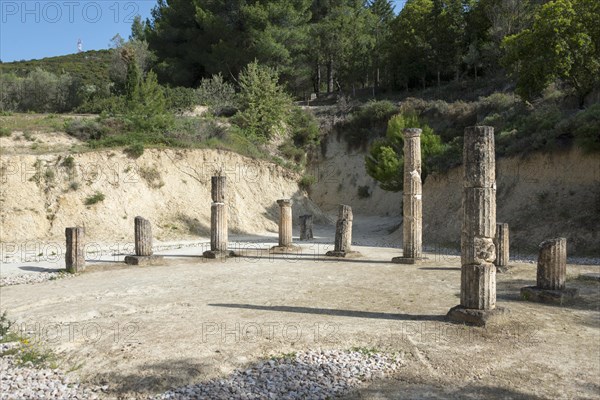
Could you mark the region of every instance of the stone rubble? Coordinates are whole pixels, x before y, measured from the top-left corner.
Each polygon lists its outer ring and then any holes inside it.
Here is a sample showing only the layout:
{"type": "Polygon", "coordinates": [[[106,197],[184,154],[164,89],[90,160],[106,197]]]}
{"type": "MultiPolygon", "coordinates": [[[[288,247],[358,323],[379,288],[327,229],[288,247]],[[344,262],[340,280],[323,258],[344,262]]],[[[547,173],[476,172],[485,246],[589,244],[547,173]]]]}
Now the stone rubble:
{"type": "Polygon", "coordinates": [[[0,287],[7,286],[26,284],[40,283],[51,280],[66,278],[77,276],[76,274],[70,274],[63,272],[41,272],[33,274],[32,273],[24,274],[10,274],[0,277],[0,287]]]}
{"type": "Polygon", "coordinates": [[[364,353],[353,351],[327,350],[325,351],[300,351],[294,357],[273,359],[261,362],[247,369],[235,370],[229,377],[173,389],[153,398],[157,400],[212,399],[326,399],[342,396],[357,389],[366,383],[375,379],[381,379],[404,365],[398,357],[375,353],[364,353]]]}
{"type": "MultiPolygon", "coordinates": [[[[85,387],[76,381],[73,381],[61,371],[48,368],[38,368],[29,363],[19,365],[14,355],[4,355],[0,356],[0,400],[40,399],[86,399],[93,400],[101,398],[102,391],[107,389],[102,387],[85,387]]],[[[19,346],[18,342],[0,344],[0,354],[19,346]]]]}

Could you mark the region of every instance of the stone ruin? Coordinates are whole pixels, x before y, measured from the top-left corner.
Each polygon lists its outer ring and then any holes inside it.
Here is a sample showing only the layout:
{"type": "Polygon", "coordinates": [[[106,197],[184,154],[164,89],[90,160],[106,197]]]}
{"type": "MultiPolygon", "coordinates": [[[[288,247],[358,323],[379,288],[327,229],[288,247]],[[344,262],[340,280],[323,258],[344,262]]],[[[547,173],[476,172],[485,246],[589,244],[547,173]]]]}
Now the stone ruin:
{"type": "Polygon", "coordinates": [[[227,207],[225,203],[226,183],[226,176],[213,176],[211,179],[211,196],[212,200],[211,209],[211,233],[210,250],[205,251],[203,254],[204,257],[213,259],[216,258],[230,257],[235,255],[233,251],[228,250],[228,226],[227,207]]]}
{"type": "Polygon", "coordinates": [[[139,216],[136,216],[134,220],[135,251],[135,255],[129,255],[125,257],[125,263],[131,265],[151,265],[159,263],[163,261],[163,256],[153,255],[152,244],[153,241],[151,225],[150,221],[139,216]]]}
{"type": "Polygon", "coordinates": [[[326,252],[326,256],[335,257],[353,257],[358,256],[361,254],[352,250],[352,231],[353,217],[352,208],[347,205],[340,204],[338,210],[338,218],[336,224],[336,228],[334,244],[334,250],[326,252]]]}
{"type": "Polygon", "coordinates": [[[278,245],[271,248],[271,252],[277,253],[282,252],[294,252],[300,249],[298,246],[293,245],[292,240],[292,199],[281,199],[276,201],[280,209],[279,228],[278,241],[278,245]]]}

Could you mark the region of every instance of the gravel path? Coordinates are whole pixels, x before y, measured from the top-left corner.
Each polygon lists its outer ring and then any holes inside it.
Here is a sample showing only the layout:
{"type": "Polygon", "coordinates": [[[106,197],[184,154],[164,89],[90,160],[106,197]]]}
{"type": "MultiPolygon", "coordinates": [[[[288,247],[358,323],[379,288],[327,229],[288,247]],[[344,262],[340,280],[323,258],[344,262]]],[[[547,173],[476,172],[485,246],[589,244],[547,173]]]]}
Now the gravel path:
{"type": "MultiPolygon", "coordinates": [[[[98,387],[90,388],[84,387],[77,382],[71,382],[69,378],[63,373],[57,369],[41,368],[35,367],[31,363],[19,364],[15,355],[2,355],[0,358],[0,399],[4,400],[31,399],[99,399],[99,393],[103,388],[98,387]]],[[[0,352],[3,353],[21,345],[18,343],[6,343],[0,345],[0,352]]]]}
{"type": "Polygon", "coordinates": [[[326,399],[344,395],[375,379],[381,379],[404,365],[399,358],[377,353],[365,354],[361,352],[332,350],[334,351],[305,351],[297,353],[294,357],[285,357],[261,362],[247,369],[234,371],[227,379],[217,379],[168,391],[154,398],[158,400],[172,399],[176,400],[193,399],[242,399],[246,400],[257,399],[326,399]]]}
{"type": "Polygon", "coordinates": [[[26,284],[39,283],[51,280],[72,277],[77,275],[63,272],[40,272],[38,273],[16,274],[7,275],[0,277],[0,287],[4,286],[8,286],[26,284]]]}

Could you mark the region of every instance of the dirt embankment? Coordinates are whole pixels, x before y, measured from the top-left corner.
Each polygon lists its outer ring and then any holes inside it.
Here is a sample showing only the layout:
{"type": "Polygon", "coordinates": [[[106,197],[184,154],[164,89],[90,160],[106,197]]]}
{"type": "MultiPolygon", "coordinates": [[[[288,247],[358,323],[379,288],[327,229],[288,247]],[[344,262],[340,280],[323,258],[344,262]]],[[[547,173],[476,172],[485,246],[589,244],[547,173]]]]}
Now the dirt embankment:
{"type": "MultiPolygon", "coordinates": [[[[552,237],[563,236],[568,238],[570,255],[600,255],[600,156],[596,154],[585,154],[576,149],[568,151],[549,154],[537,153],[524,158],[516,157],[499,159],[497,163],[497,221],[509,223],[511,231],[511,251],[513,255],[535,253],[536,246],[542,241],[552,237]]],[[[312,199],[325,210],[333,210],[339,202],[351,205],[360,214],[401,216],[402,193],[383,192],[365,172],[364,163],[365,153],[360,151],[348,151],[346,143],[331,135],[328,140],[326,156],[315,170],[318,174],[318,182],[312,192],[312,199]],[[373,194],[368,198],[359,198],[358,187],[365,184],[373,194]]],[[[460,242],[461,201],[462,191],[462,168],[455,168],[446,174],[427,177],[423,189],[424,244],[431,246],[440,246],[458,247],[460,242]]],[[[390,237],[401,241],[401,228],[390,237]]]]}
{"type": "Polygon", "coordinates": [[[210,227],[210,178],[220,171],[228,177],[229,225],[231,232],[256,235],[277,231],[278,207],[275,200],[282,198],[294,198],[294,215],[311,212],[317,221],[326,218],[298,187],[298,176],[271,163],[251,159],[229,152],[214,150],[147,150],[137,159],[130,158],[119,149],[68,155],[66,152],[40,155],[22,154],[1,154],[2,184],[0,194],[0,242],[20,242],[39,239],[63,239],[65,226],[85,226],[87,238],[99,240],[133,240],[133,217],[140,215],[151,220],[155,236],[160,240],[170,240],[195,235],[208,236],[210,227]]]}

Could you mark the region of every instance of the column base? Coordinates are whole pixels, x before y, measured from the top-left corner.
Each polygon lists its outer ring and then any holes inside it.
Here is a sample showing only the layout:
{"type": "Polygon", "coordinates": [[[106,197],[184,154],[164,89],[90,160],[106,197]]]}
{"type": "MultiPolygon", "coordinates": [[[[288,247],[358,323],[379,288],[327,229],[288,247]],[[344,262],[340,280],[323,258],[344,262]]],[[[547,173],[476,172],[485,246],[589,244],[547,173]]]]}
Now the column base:
{"type": "Polygon", "coordinates": [[[396,257],[392,258],[391,262],[393,263],[400,264],[419,264],[423,262],[429,258],[425,257],[409,257],[399,256],[401,257],[396,257]]]}
{"type": "Polygon", "coordinates": [[[460,305],[457,305],[449,310],[447,314],[448,319],[452,322],[484,327],[490,322],[499,320],[506,315],[510,311],[506,308],[502,307],[497,307],[491,310],[483,310],[466,308],[460,305]]]}
{"type": "Polygon", "coordinates": [[[163,263],[164,257],[159,255],[141,256],[133,255],[129,255],[125,257],[124,262],[129,265],[135,265],[142,266],[155,265],[163,263]]]}
{"type": "Polygon", "coordinates": [[[298,239],[301,241],[313,240],[314,239],[313,235],[307,235],[306,237],[302,237],[302,236],[298,239]]]}
{"type": "Polygon", "coordinates": [[[326,252],[325,256],[331,257],[348,258],[355,258],[360,257],[363,255],[359,252],[355,251],[337,251],[333,250],[335,251],[330,251],[326,252]]]}
{"type": "Polygon", "coordinates": [[[271,253],[297,253],[301,252],[301,247],[299,246],[293,245],[290,245],[286,246],[275,246],[271,247],[270,252],[271,253]]]}
{"type": "Polygon", "coordinates": [[[230,257],[234,257],[237,255],[232,251],[228,250],[224,251],[218,250],[212,251],[214,250],[208,250],[203,253],[203,257],[211,259],[224,258],[230,257]]]}
{"type": "Polygon", "coordinates": [[[560,304],[572,300],[578,296],[578,289],[574,288],[570,288],[561,290],[544,289],[537,287],[532,286],[521,288],[520,294],[522,299],[528,301],[545,303],[560,304]]]}

